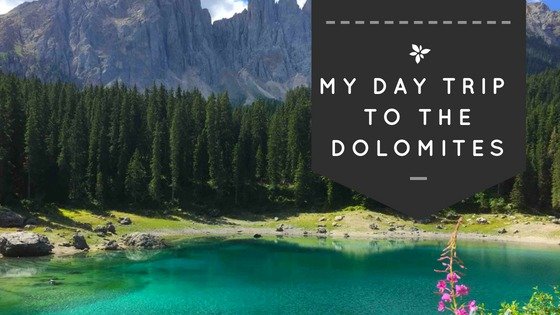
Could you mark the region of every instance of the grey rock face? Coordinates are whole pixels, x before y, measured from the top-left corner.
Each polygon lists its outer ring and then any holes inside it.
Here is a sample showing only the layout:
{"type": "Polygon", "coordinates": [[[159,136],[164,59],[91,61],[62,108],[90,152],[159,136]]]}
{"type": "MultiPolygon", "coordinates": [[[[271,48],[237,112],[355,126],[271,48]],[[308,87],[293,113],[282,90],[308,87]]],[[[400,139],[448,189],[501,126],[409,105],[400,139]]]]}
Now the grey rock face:
{"type": "Polygon", "coordinates": [[[526,10],[527,20],[527,34],[542,38],[548,45],[560,46],[560,13],[556,11],[551,11],[547,5],[540,2],[529,3],[526,10]]]}
{"type": "Polygon", "coordinates": [[[25,224],[25,218],[17,213],[14,212],[6,208],[0,207],[0,227],[23,227],[25,224]]]}
{"type": "Polygon", "coordinates": [[[7,233],[0,235],[0,254],[6,257],[28,257],[49,255],[53,247],[46,236],[28,232],[14,232],[12,233],[7,233]]]}
{"type": "MultiPolygon", "coordinates": [[[[39,0],[25,3],[8,13],[0,16],[0,71],[35,77],[47,81],[63,80],[81,84],[111,85],[119,82],[142,89],[160,83],[170,88],[198,89],[206,96],[213,92],[228,91],[231,98],[238,102],[250,102],[260,97],[282,99],[288,89],[310,84],[311,64],[311,0],[301,10],[294,0],[249,0],[248,9],[228,19],[212,22],[209,12],[201,8],[200,0],[39,0]]],[[[529,3],[527,7],[527,34],[555,47],[560,47],[560,13],[550,10],[544,3],[529,3]]],[[[545,62],[536,69],[555,66],[556,62],[545,62]]],[[[529,50],[540,42],[528,41],[529,50]]]]}
{"type": "Polygon", "coordinates": [[[198,88],[205,95],[218,91],[228,90],[233,99],[248,101],[258,97],[282,98],[287,89],[309,83],[311,43],[310,9],[300,9],[295,0],[249,0],[249,9],[229,19],[218,21],[212,25],[209,12],[201,7],[200,0],[40,0],[21,5],[7,14],[0,16],[0,70],[51,81],[60,79],[86,85],[91,84],[110,85],[119,82],[144,88],[157,84],[188,89],[198,88]]]}
{"type": "Polygon", "coordinates": [[[166,246],[162,239],[158,237],[151,234],[145,233],[133,233],[123,237],[123,242],[126,246],[131,247],[143,249],[158,249],[166,247],[166,246]]]}

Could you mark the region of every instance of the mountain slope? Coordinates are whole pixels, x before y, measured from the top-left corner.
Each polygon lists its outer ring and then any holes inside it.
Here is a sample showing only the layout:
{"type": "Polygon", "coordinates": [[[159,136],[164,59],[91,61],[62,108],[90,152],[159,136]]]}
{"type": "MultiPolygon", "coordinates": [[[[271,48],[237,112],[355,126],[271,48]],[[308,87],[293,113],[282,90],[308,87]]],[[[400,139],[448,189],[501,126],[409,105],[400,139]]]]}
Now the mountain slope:
{"type": "Polygon", "coordinates": [[[155,83],[173,87],[180,86],[186,89],[198,88],[206,95],[214,91],[228,90],[234,99],[248,101],[261,96],[280,99],[288,89],[309,83],[310,63],[310,12],[299,8],[295,0],[250,0],[248,9],[228,20],[219,21],[212,25],[209,12],[202,8],[199,0],[40,0],[22,5],[0,18],[0,70],[50,81],[62,79],[82,84],[98,84],[107,85],[121,82],[143,88],[155,83]]]}
{"type": "MultiPolygon", "coordinates": [[[[64,80],[84,85],[93,84],[109,85],[119,82],[144,88],[156,84],[187,89],[197,88],[207,95],[213,92],[228,90],[232,99],[241,102],[249,102],[260,97],[282,99],[287,90],[302,85],[309,85],[311,69],[311,0],[301,10],[295,0],[250,0],[247,9],[231,18],[218,21],[212,24],[209,12],[201,7],[200,0],[41,0],[21,5],[9,13],[0,17],[0,71],[15,73],[22,76],[35,76],[45,81],[64,80]]],[[[543,3],[527,4],[527,61],[529,74],[560,66],[560,13],[551,10],[543,3]]]]}
{"type": "Polygon", "coordinates": [[[528,4],[526,9],[527,21],[527,72],[530,74],[541,72],[547,69],[560,67],[560,13],[556,11],[552,11],[545,3],[538,2],[528,4]]]}

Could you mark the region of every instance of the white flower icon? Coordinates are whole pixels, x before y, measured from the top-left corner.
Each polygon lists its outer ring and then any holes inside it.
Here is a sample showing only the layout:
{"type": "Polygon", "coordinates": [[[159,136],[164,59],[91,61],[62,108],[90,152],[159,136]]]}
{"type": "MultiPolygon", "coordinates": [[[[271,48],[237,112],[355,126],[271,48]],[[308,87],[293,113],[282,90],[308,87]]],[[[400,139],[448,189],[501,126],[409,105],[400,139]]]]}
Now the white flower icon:
{"type": "Polygon", "coordinates": [[[425,58],[425,55],[429,53],[432,50],[423,48],[422,45],[418,45],[412,44],[412,47],[413,51],[409,55],[415,57],[415,60],[417,64],[419,64],[421,60],[425,58]]]}

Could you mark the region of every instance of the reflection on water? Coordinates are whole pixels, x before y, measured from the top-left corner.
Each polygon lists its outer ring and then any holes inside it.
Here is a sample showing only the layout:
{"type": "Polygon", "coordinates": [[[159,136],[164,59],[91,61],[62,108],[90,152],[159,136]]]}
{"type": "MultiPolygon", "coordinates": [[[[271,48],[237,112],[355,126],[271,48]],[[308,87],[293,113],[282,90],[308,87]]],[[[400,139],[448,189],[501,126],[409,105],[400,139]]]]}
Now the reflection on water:
{"type": "MultiPolygon", "coordinates": [[[[130,313],[223,313],[229,314],[300,313],[431,314],[438,298],[432,292],[437,275],[432,273],[444,241],[393,240],[338,240],[310,237],[298,239],[289,238],[249,239],[198,239],[182,242],[172,249],[156,251],[131,251],[88,254],[83,257],[54,257],[35,259],[0,259],[0,314],[34,313],[39,312],[59,314],[112,314],[119,310],[126,310],[130,313]],[[49,284],[52,278],[57,285],[49,284]]],[[[535,285],[545,288],[560,283],[560,250],[546,248],[534,249],[495,243],[462,243],[460,253],[468,268],[466,278],[471,286],[473,297],[495,308],[501,300],[527,299],[535,285]],[[509,283],[507,292],[495,283],[509,283]]]]}

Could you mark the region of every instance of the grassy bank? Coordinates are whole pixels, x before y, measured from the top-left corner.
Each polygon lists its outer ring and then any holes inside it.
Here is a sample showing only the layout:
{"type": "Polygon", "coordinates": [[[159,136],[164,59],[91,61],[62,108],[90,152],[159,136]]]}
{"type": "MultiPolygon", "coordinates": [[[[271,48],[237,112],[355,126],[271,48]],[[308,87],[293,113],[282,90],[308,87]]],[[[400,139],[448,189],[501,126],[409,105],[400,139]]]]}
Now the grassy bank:
{"type": "MultiPolygon", "coordinates": [[[[252,234],[257,233],[265,235],[284,234],[290,236],[301,236],[306,232],[310,235],[315,235],[318,226],[322,224],[327,230],[329,235],[335,237],[368,238],[443,238],[452,230],[453,220],[444,218],[428,223],[422,223],[359,207],[350,207],[339,211],[323,213],[302,213],[282,212],[264,215],[248,213],[232,216],[224,216],[211,218],[194,215],[180,210],[164,212],[156,216],[141,215],[119,211],[107,211],[101,214],[82,209],[59,209],[48,215],[38,215],[39,222],[38,226],[26,228],[28,230],[46,235],[54,244],[68,243],[77,229],[85,236],[92,248],[108,239],[118,239],[124,234],[135,232],[150,232],[169,237],[176,237],[196,235],[217,235],[252,234]],[[91,229],[112,221],[117,229],[117,235],[99,236],[91,229]],[[118,225],[118,219],[122,217],[129,217],[132,221],[132,225],[118,225]],[[282,224],[282,232],[275,231],[282,224]]],[[[466,238],[553,244],[560,244],[560,225],[552,223],[550,217],[521,214],[510,215],[492,214],[463,214],[464,224],[461,229],[462,236],[466,238]],[[488,223],[480,223],[478,218],[484,218],[488,223]]],[[[14,228],[0,228],[0,233],[18,230],[14,228]]]]}

